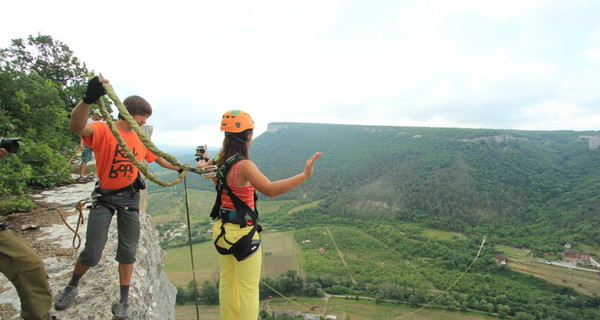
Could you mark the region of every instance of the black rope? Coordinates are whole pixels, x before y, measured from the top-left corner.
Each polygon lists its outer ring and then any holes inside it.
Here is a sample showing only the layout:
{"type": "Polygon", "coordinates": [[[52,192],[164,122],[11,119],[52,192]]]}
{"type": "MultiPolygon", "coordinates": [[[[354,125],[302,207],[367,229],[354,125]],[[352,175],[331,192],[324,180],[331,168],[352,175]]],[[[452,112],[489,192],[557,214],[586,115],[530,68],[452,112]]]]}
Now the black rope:
{"type": "Polygon", "coordinates": [[[190,252],[192,270],[192,274],[194,286],[193,291],[194,289],[194,297],[196,312],[196,319],[199,320],[198,294],[197,289],[198,285],[196,281],[195,274],[195,269],[193,251],[191,228],[190,215],[188,202],[187,185],[187,181],[185,176],[183,177],[184,187],[185,203],[187,220],[188,236],[190,252]]]}

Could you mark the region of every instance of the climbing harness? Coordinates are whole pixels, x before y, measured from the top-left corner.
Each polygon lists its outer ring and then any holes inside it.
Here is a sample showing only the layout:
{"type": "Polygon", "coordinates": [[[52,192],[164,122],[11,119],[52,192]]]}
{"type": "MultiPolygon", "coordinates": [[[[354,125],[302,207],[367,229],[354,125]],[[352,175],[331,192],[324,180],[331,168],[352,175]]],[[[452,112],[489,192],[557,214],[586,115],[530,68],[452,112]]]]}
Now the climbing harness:
{"type": "Polygon", "coordinates": [[[219,219],[222,221],[220,234],[215,238],[214,243],[216,249],[220,254],[225,255],[232,254],[238,261],[242,261],[258,251],[260,244],[260,239],[253,239],[256,232],[261,232],[262,228],[258,223],[259,215],[256,209],[257,194],[254,190],[255,211],[253,210],[234,193],[226,181],[227,174],[232,167],[238,162],[245,159],[237,154],[228,159],[217,169],[216,174],[217,182],[215,186],[217,193],[215,203],[210,215],[214,219],[219,219]],[[233,243],[226,238],[225,223],[232,223],[237,224],[242,228],[251,226],[250,232],[233,243]],[[229,209],[221,208],[221,196],[224,189],[234,204],[235,210],[229,209]],[[224,248],[217,244],[221,238],[232,247],[224,248]]]}

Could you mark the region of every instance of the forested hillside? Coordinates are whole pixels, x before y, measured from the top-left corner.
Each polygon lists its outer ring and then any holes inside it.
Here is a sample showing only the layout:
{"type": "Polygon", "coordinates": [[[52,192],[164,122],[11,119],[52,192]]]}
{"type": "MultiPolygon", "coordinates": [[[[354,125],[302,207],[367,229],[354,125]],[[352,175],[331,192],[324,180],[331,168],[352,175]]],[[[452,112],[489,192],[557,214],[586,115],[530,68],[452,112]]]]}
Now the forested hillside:
{"type": "Polygon", "coordinates": [[[3,161],[0,167],[0,214],[23,211],[34,207],[27,190],[29,188],[45,188],[71,182],[71,161],[78,155],[79,137],[67,130],[70,112],[80,99],[92,70],[88,70],[85,64],[76,57],[66,44],[47,35],[38,34],[24,39],[14,39],[9,47],[0,48],[0,137],[20,137],[21,155],[10,155],[10,161],[3,161]]]}
{"type": "Polygon", "coordinates": [[[599,132],[545,131],[395,127],[284,123],[270,124],[270,130],[256,138],[251,151],[252,158],[272,180],[286,177],[301,171],[305,161],[315,150],[325,154],[319,161],[314,177],[307,183],[285,197],[309,201],[324,199],[319,210],[333,216],[349,219],[353,218],[414,220],[420,219],[437,223],[447,227],[489,235],[505,241],[543,250],[558,250],[566,241],[593,244],[600,242],[600,215],[598,211],[600,183],[600,150],[590,148],[590,139],[599,132]]]}
{"type": "MultiPolygon", "coordinates": [[[[587,263],[585,271],[551,265],[562,258],[565,242],[596,252],[599,238],[598,199],[594,192],[599,189],[597,161],[600,151],[595,149],[597,132],[545,131],[395,127],[292,123],[271,123],[268,131],[256,138],[250,151],[252,159],[271,180],[286,178],[302,171],[307,158],[318,150],[324,154],[317,163],[313,177],[295,190],[272,201],[262,195],[258,206],[266,233],[285,230],[294,233],[305,287],[332,294],[369,297],[406,303],[416,307],[431,301],[436,308],[465,311],[476,310],[511,319],[596,319],[599,302],[596,271],[587,263]],[[534,250],[512,249],[521,245],[534,250]]],[[[212,201],[209,194],[194,191],[190,199],[194,224],[205,221],[212,201]]],[[[180,203],[184,193],[180,187],[172,188],[169,195],[156,186],[150,185],[151,193],[157,198],[149,203],[180,203]]],[[[286,295],[313,295],[307,292],[289,292],[287,282],[283,279],[264,279],[286,295]]],[[[212,183],[193,175],[188,180],[188,189],[212,190],[212,183]]],[[[185,213],[181,207],[177,210],[156,210],[157,221],[168,221],[185,213]]],[[[277,294],[263,287],[260,294],[267,296],[277,294]]],[[[185,245],[184,241],[172,240],[167,245],[185,245]]],[[[200,232],[205,229],[192,226],[192,232],[200,232]]],[[[180,160],[188,162],[190,157],[181,155],[180,160]]]]}

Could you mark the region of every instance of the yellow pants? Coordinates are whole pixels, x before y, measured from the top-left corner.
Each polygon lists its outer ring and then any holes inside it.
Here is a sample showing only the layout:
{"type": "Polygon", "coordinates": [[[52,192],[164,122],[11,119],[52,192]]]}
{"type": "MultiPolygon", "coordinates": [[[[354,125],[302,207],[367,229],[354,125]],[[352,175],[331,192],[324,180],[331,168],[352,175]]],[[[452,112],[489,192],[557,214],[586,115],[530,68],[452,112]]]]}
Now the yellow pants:
{"type": "Polygon", "coordinates": [[[21,302],[21,318],[28,320],[43,320],[50,319],[49,311],[52,305],[52,298],[43,261],[29,245],[10,230],[2,230],[0,233],[0,271],[12,282],[16,289],[21,302]]]}
{"type": "MultiPolygon", "coordinates": [[[[242,261],[237,261],[233,255],[223,255],[219,254],[220,274],[219,295],[221,320],[257,320],[259,312],[259,287],[262,258],[262,250],[260,247],[256,253],[242,261]]],[[[224,226],[227,240],[233,243],[250,231],[251,227],[240,228],[238,224],[226,223],[224,226]]],[[[221,232],[221,226],[222,222],[219,220],[213,225],[213,237],[216,238],[221,232]]],[[[221,238],[217,243],[220,247],[227,248],[231,246],[221,238]]],[[[259,234],[255,233],[253,239],[259,239],[259,234]]]]}

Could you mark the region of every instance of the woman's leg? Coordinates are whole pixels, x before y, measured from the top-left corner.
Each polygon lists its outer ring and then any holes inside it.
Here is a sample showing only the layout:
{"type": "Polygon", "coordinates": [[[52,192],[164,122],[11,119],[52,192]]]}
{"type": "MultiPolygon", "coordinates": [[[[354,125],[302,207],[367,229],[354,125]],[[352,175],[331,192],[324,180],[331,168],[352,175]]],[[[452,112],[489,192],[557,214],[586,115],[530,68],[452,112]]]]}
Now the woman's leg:
{"type": "Polygon", "coordinates": [[[258,318],[259,310],[259,287],[262,259],[262,247],[258,251],[248,258],[240,262],[237,262],[237,274],[239,294],[239,298],[240,320],[255,320],[258,318]]]}
{"type": "Polygon", "coordinates": [[[221,318],[223,320],[235,320],[240,319],[240,309],[238,301],[239,299],[238,290],[238,282],[237,275],[238,277],[237,266],[238,262],[233,255],[219,255],[220,272],[219,295],[219,299],[221,318]]]}

